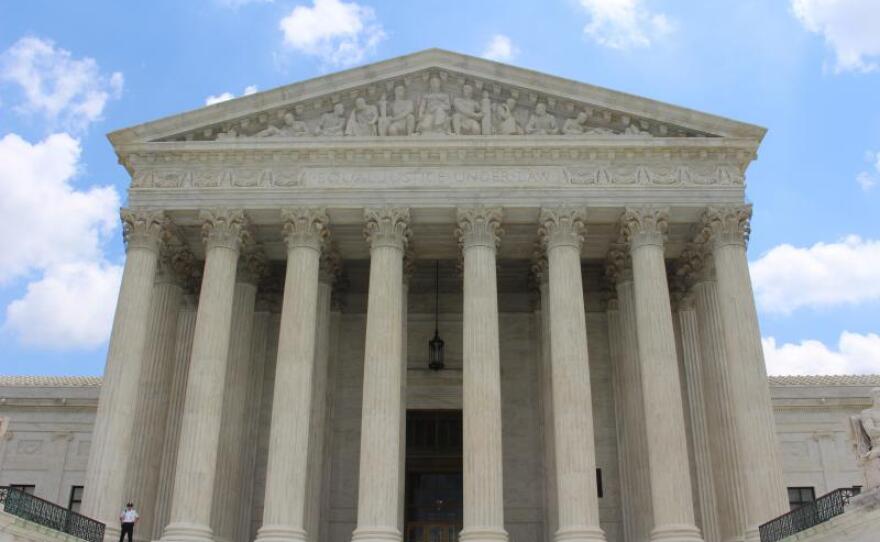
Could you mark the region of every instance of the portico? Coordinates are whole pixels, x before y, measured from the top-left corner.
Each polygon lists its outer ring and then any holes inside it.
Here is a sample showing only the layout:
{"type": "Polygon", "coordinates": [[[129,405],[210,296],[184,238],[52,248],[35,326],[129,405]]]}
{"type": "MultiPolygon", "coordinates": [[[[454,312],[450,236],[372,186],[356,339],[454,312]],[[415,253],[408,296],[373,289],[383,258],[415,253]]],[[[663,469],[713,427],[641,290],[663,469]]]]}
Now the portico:
{"type": "Polygon", "coordinates": [[[119,502],[140,502],[143,538],[168,542],[400,541],[407,532],[407,412],[461,410],[461,534],[462,541],[540,540],[598,542],[757,540],[757,525],[787,510],[745,251],[752,208],[744,203],[745,172],[764,133],[754,126],[461,55],[432,50],[285,87],[110,134],[121,162],[133,177],[128,207],[123,213],[128,256],[112,335],[82,509],[113,526],[119,502]],[[446,369],[428,370],[426,352],[434,327],[434,265],[439,267],[439,327],[448,348],[446,369]],[[151,438],[136,437],[130,417],[141,416],[151,438]],[[344,119],[341,133],[331,117],[344,119]]]}

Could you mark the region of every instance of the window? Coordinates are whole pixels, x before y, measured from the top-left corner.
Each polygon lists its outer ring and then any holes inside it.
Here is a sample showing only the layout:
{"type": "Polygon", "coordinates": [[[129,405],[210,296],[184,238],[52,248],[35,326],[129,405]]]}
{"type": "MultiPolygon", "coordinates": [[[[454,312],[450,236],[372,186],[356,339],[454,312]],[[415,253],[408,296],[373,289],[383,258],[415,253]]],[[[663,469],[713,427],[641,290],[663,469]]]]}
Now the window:
{"type": "Polygon", "coordinates": [[[815,491],[813,487],[788,487],[788,497],[791,511],[815,500],[815,491]]]}
{"type": "Polygon", "coordinates": [[[603,485],[602,472],[601,468],[596,468],[596,478],[597,486],[598,498],[604,498],[604,490],[603,485]]]}
{"type": "Polygon", "coordinates": [[[83,495],[83,486],[72,486],[70,493],[68,508],[70,511],[79,513],[83,495]]]}
{"type": "Polygon", "coordinates": [[[30,495],[34,495],[35,489],[35,485],[21,484],[11,484],[8,486],[12,489],[16,489],[30,495]]]}

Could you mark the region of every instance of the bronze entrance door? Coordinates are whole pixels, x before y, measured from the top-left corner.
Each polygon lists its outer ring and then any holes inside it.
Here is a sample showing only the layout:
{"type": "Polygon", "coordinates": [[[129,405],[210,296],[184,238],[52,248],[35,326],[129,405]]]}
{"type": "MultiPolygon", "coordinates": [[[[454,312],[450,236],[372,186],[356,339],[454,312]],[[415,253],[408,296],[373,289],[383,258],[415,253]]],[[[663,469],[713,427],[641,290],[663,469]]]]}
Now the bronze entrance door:
{"type": "Polygon", "coordinates": [[[456,542],[462,526],[462,422],[461,411],[453,410],[438,411],[407,411],[406,454],[405,522],[404,542],[456,542]]]}

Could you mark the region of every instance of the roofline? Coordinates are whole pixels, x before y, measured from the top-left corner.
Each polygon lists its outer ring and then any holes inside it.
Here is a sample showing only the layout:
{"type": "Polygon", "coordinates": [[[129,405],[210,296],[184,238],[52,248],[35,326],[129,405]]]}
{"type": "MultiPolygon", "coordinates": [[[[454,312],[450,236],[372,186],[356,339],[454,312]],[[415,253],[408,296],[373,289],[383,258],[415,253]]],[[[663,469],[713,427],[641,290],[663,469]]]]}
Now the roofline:
{"type": "Polygon", "coordinates": [[[669,122],[694,128],[693,122],[717,125],[725,136],[749,137],[761,142],[767,130],[763,127],[676,105],[520,67],[441,49],[431,48],[365,65],[342,70],[211,105],[201,107],[110,132],[106,135],[114,146],[132,142],[143,135],[148,139],[158,133],[196,128],[200,121],[214,123],[258,112],[263,109],[282,106],[312,97],[310,93],[327,93],[326,86],[335,82],[341,87],[362,85],[371,81],[399,76],[411,71],[433,67],[448,69],[479,77],[515,78],[517,84],[542,92],[562,94],[573,99],[585,100],[582,94],[591,94],[589,100],[600,106],[649,117],[665,114],[671,117],[669,122]],[[637,107],[634,111],[631,104],[624,110],[619,102],[621,98],[636,102],[637,107]],[[544,88],[548,82],[552,83],[551,88],[544,88]],[[210,112],[212,119],[204,119],[210,112]]]}

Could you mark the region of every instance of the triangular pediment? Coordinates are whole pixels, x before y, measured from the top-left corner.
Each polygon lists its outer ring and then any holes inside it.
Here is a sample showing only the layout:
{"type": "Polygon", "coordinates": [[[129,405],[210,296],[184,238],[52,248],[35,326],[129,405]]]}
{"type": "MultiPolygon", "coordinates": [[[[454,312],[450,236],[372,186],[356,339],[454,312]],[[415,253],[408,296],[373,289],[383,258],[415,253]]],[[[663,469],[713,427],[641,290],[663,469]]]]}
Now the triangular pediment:
{"type": "Polygon", "coordinates": [[[300,82],[121,130],[109,135],[114,145],[155,142],[288,140],[292,142],[333,138],[497,136],[643,137],[679,138],[686,137],[731,137],[761,140],[764,128],[664,103],[466,55],[433,49],[300,82]]]}

